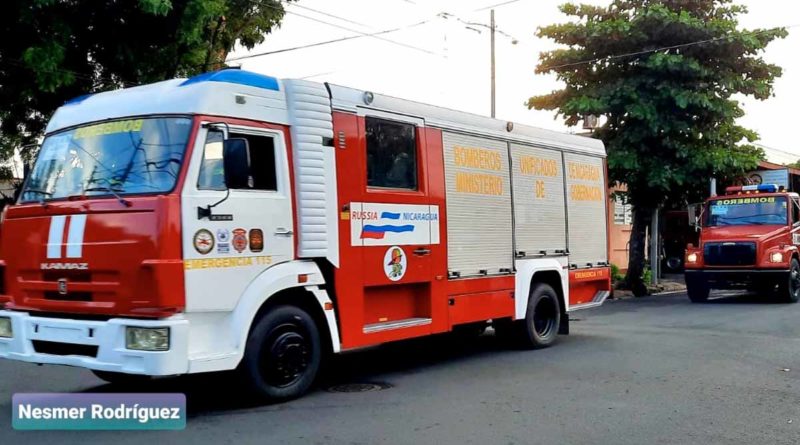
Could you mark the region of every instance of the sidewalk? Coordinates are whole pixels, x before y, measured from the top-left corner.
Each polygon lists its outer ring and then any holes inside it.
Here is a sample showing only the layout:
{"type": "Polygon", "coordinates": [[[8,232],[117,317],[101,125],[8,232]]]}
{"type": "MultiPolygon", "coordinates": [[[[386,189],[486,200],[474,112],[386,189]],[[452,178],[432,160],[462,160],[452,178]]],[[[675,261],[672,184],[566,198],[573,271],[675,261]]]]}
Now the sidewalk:
{"type": "MultiPolygon", "coordinates": [[[[659,280],[659,284],[655,286],[647,286],[650,290],[650,295],[656,295],[673,293],[678,292],[685,292],[686,288],[685,282],[683,274],[665,274],[664,277],[659,280]]],[[[617,299],[630,298],[635,298],[632,292],[628,290],[614,290],[613,296],[617,299]]]]}

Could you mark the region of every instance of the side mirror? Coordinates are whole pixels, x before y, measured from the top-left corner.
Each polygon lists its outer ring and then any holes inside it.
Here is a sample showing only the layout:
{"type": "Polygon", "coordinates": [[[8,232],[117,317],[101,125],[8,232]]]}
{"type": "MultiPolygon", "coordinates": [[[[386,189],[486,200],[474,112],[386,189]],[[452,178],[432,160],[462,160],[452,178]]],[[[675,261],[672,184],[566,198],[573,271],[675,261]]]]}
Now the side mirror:
{"type": "Polygon", "coordinates": [[[231,138],[223,141],[223,160],[225,185],[230,189],[246,189],[252,187],[252,177],[250,174],[250,159],[249,144],[247,140],[243,138],[231,138]]]}

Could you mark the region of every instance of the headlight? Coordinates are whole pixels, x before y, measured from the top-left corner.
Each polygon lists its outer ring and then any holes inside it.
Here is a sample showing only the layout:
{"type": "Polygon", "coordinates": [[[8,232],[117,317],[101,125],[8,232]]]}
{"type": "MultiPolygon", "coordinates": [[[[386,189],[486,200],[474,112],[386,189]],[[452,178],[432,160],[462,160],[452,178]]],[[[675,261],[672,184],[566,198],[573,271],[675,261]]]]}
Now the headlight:
{"type": "Polygon", "coordinates": [[[698,257],[697,253],[691,253],[687,255],[687,262],[692,263],[696,263],[698,259],[698,257]]]}
{"type": "Polygon", "coordinates": [[[774,263],[782,263],[784,260],[783,253],[781,252],[772,252],[770,256],[770,261],[774,263]]]}
{"type": "Polygon", "coordinates": [[[169,328],[153,328],[131,327],[126,327],[126,348],[132,350],[155,351],[165,351],[169,349],[169,340],[170,332],[169,328]]]}
{"type": "Polygon", "coordinates": [[[12,326],[11,319],[7,317],[0,317],[0,337],[7,338],[13,338],[13,330],[12,326]]]}

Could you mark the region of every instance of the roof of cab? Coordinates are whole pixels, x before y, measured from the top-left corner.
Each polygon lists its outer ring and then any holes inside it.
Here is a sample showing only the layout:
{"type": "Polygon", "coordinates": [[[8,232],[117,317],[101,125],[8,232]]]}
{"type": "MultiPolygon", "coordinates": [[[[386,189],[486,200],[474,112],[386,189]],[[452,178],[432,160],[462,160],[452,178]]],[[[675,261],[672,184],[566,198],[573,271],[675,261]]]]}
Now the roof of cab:
{"type": "Polygon", "coordinates": [[[287,123],[285,96],[282,91],[282,82],[277,78],[235,69],[228,69],[203,74],[187,79],[175,79],[134,87],[81,96],[67,102],[57,110],[48,124],[46,132],[50,133],[83,124],[134,116],[176,114],[204,114],[263,120],[283,124],[287,123]]]}

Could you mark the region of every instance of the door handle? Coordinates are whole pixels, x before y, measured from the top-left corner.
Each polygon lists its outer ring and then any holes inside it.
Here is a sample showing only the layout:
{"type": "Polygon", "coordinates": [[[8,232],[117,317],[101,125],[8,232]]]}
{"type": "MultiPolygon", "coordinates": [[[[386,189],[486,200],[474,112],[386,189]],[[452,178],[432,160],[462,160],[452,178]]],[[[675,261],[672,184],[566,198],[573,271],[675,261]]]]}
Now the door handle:
{"type": "Polygon", "coordinates": [[[283,228],[277,228],[275,232],[273,233],[277,236],[289,236],[293,235],[293,231],[283,228]]]}
{"type": "Polygon", "coordinates": [[[414,254],[418,256],[422,256],[429,255],[431,252],[431,250],[426,248],[418,248],[413,251],[414,254]]]}

